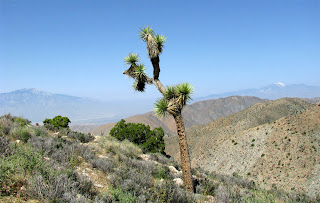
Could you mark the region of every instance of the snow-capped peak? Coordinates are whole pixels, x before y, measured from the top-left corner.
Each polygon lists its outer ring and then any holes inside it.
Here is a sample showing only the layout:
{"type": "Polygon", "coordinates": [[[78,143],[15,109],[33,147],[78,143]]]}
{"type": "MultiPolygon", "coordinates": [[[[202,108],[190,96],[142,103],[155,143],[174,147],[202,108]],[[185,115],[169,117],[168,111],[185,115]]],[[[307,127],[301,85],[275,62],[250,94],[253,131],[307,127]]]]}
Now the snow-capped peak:
{"type": "Polygon", "coordinates": [[[274,84],[280,87],[285,87],[286,85],[285,84],[280,82],[278,82],[274,83],[274,84]]]}
{"type": "Polygon", "coordinates": [[[37,95],[49,96],[53,95],[51,93],[44,91],[34,88],[23,88],[25,89],[15,90],[18,92],[29,93],[37,95]]]}

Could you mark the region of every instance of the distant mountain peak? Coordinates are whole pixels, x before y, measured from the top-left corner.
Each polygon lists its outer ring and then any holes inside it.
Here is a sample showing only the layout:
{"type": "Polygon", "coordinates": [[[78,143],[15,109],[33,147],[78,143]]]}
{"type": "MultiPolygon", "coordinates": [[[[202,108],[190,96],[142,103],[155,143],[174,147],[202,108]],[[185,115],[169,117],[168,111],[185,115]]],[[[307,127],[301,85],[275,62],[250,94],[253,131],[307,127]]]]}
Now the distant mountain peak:
{"type": "Polygon", "coordinates": [[[53,94],[39,89],[33,88],[25,88],[21,89],[13,91],[14,92],[24,93],[28,93],[38,95],[48,96],[52,96],[53,94]]]}
{"type": "Polygon", "coordinates": [[[284,83],[280,82],[275,82],[274,85],[276,85],[280,87],[285,87],[286,85],[284,83]]]}
{"type": "Polygon", "coordinates": [[[281,82],[276,82],[272,84],[258,89],[249,89],[230,92],[228,92],[220,94],[214,94],[196,99],[193,101],[198,101],[210,99],[215,99],[238,95],[241,96],[253,96],[265,99],[272,99],[270,100],[286,97],[290,97],[307,98],[311,99],[317,97],[319,97],[320,93],[320,86],[310,86],[303,84],[291,84],[287,85],[281,82]]]}

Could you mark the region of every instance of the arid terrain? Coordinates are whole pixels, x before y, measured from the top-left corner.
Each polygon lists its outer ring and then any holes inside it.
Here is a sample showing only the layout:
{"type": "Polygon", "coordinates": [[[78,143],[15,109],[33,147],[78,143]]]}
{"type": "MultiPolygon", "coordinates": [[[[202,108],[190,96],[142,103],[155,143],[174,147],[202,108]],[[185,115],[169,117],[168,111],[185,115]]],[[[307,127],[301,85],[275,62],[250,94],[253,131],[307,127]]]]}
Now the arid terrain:
{"type": "MultiPolygon", "coordinates": [[[[249,108],[229,116],[220,118],[210,124],[194,126],[187,131],[188,140],[189,144],[193,168],[199,167],[206,170],[229,175],[235,173],[255,181],[257,183],[264,186],[269,189],[273,187],[289,192],[294,191],[304,192],[311,196],[319,195],[320,186],[320,105],[313,105],[300,99],[288,98],[256,104],[249,108]]],[[[177,136],[166,138],[166,152],[179,161],[179,155],[176,149],[178,147],[177,140],[177,136]]]]}

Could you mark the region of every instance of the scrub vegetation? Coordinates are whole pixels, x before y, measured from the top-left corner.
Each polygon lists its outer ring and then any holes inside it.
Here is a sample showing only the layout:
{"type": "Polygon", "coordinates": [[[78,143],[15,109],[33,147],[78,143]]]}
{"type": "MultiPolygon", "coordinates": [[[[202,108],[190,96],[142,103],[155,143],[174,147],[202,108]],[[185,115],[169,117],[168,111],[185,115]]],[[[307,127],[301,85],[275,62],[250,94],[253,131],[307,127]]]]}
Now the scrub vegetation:
{"type": "Polygon", "coordinates": [[[181,166],[169,158],[160,153],[145,152],[144,146],[135,144],[127,139],[120,140],[110,135],[96,136],[84,143],[75,136],[69,136],[75,133],[69,130],[51,131],[42,126],[34,126],[26,119],[8,114],[0,117],[0,202],[115,202],[202,202],[206,201],[231,202],[316,202],[316,199],[311,199],[302,194],[286,193],[276,189],[268,190],[261,189],[252,181],[246,180],[235,173],[231,176],[221,175],[214,173],[208,173],[199,169],[193,169],[193,185],[196,192],[191,194],[185,191],[183,185],[178,183],[182,176],[181,166]]]}

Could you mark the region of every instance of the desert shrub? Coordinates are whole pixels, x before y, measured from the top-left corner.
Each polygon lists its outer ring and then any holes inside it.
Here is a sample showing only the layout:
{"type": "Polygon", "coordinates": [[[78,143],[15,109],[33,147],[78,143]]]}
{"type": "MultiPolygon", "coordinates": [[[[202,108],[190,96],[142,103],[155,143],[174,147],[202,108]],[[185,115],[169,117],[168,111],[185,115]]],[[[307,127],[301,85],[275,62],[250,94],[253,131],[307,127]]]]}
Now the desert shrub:
{"type": "Polygon", "coordinates": [[[14,139],[24,141],[22,142],[27,142],[31,137],[31,133],[29,128],[25,127],[17,127],[19,128],[14,128],[14,129],[10,131],[10,134],[14,139]]]}
{"type": "Polygon", "coordinates": [[[97,168],[106,173],[108,173],[112,172],[117,165],[116,164],[114,160],[113,159],[103,158],[97,158],[89,160],[90,164],[91,162],[92,167],[97,168]]]}
{"type": "Polygon", "coordinates": [[[171,178],[170,173],[170,169],[169,171],[168,167],[161,166],[157,166],[156,168],[156,172],[153,175],[154,178],[163,179],[169,179],[170,176],[171,178]]]}
{"type": "Polygon", "coordinates": [[[181,188],[176,186],[172,181],[168,180],[165,180],[167,181],[163,181],[160,185],[157,185],[153,190],[151,197],[151,201],[154,202],[177,202],[181,203],[196,202],[194,198],[191,196],[187,194],[185,190],[181,188]]]}
{"type": "Polygon", "coordinates": [[[115,172],[110,176],[110,181],[113,187],[118,188],[116,187],[120,187],[123,191],[131,193],[133,196],[137,196],[144,195],[146,191],[152,187],[153,186],[152,182],[152,175],[149,173],[145,171],[141,171],[135,168],[122,167],[115,170],[115,172]]]}
{"type": "Polygon", "coordinates": [[[53,125],[49,123],[43,126],[45,127],[45,128],[50,131],[56,131],[57,130],[54,125],[53,125]]]}
{"type": "Polygon", "coordinates": [[[4,195],[8,195],[15,194],[20,190],[21,186],[26,185],[27,180],[26,177],[33,174],[33,172],[37,171],[43,174],[48,174],[49,168],[44,162],[41,155],[35,151],[33,149],[30,145],[26,144],[27,145],[19,145],[15,144],[10,146],[11,150],[11,154],[5,157],[1,157],[0,162],[0,186],[1,184],[0,194],[4,195]]]}
{"type": "Polygon", "coordinates": [[[6,155],[10,154],[10,144],[6,137],[4,137],[0,136],[0,159],[2,155],[3,156],[8,156],[6,155]]]}
{"type": "Polygon", "coordinates": [[[8,126],[3,126],[5,127],[1,127],[0,130],[0,135],[5,135],[3,136],[8,135],[10,134],[10,132],[11,128],[8,126]]]}
{"type": "Polygon", "coordinates": [[[159,166],[152,162],[139,160],[135,159],[126,159],[123,163],[126,167],[133,168],[137,169],[141,171],[146,171],[148,173],[153,174],[157,172],[157,167],[159,166]]]}
{"type": "Polygon", "coordinates": [[[30,124],[32,122],[27,119],[20,117],[15,117],[14,121],[20,124],[21,127],[22,125],[22,127],[30,124]]]}
{"type": "Polygon", "coordinates": [[[115,155],[121,155],[127,157],[135,158],[142,154],[142,150],[131,142],[127,140],[119,141],[115,138],[110,136],[104,136],[104,137],[100,139],[100,146],[105,149],[106,152],[115,155]]]}
{"type": "Polygon", "coordinates": [[[235,185],[240,186],[244,188],[251,189],[255,189],[256,187],[255,182],[247,179],[243,178],[237,174],[235,173],[234,172],[232,176],[226,175],[216,174],[212,175],[220,181],[223,182],[228,185],[235,185]]]}
{"type": "MultiPolygon", "coordinates": [[[[65,202],[89,202],[96,194],[91,181],[85,177],[79,175],[74,171],[72,162],[74,158],[78,158],[78,154],[87,153],[88,149],[86,148],[82,148],[78,143],[65,143],[58,139],[38,137],[34,136],[25,144],[9,144],[6,138],[0,137],[0,143],[3,148],[9,148],[10,154],[0,157],[0,195],[17,195],[23,185],[27,190],[19,195],[35,198],[42,201],[65,202]],[[46,159],[43,158],[46,154],[46,159]]],[[[92,155],[87,157],[87,158],[92,157],[92,155]]],[[[3,151],[1,147],[1,153],[3,151]]]]}
{"type": "Polygon", "coordinates": [[[215,191],[215,195],[214,195],[216,199],[220,202],[230,203],[239,201],[241,199],[240,192],[239,188],[235,185],[228,185],[220,184],[215,191]]]}
{"type": "Polygon", "coordinates": [[[165,155],[158,153],[150,153],[149,156],[150,154],[150,159],[154,161],[158,162],[162,164],[168,165],[172,165],[176,167],[177,168],[179,167],[177,162],[172,158],[168,158],[167,155],[165,155]]]}
{"type": "Polygon", "coordinates": [[[34,131],[34,135],[37,136],[46,137],[48,134],[47,130],[45,128],[41,127],[36,127],[32,130],[34,131]]]}
{"type": "Polygon", "coordinates": [[[84,177],[77,175],[79,174],[73,173],[72,175],[68,175],[63,173],[61,173],[47,179],[42,176],[43,175],[38,174],[34,176],[30,179],[29,187],[29,195],[34,198],[42,200],[50,200],[54,202],[87,202],[91,200],[87,197],[92,198],[96,193],[94,189],[91,181],[84,177]]]}
{"type": "Polygon", "coordinates": [[[82,143],[87,143],[93,140],[94,140],[94,136],[93,136],[89,133],[85,134],[80,132],[71,131],[66,135],[69,137],[77,140],[81,142],[82,143]]]}
{"type": "Polygon", "coordinates": [[[215,183],[211,180],[204,178],[203,179],[199,179],[197,182],[197,185],[195,186],[196,192],[197,193],[204,195],[214,195],[215,193],[215,189],[217,188],[218,184],[215,183]]]}
{"type": "Polygon", "coordinates": [[[145,152],[164,153],[165,145],[163,137],[164,137],[164,132],[162,128],[157,128],[153,130],[150,130],[150,126],[147,126],[143,124],[127,123],[127,125],[123,119],[115,125],[110,131],[110,135],[117,138],[117,139],[121,141],[126,139],[142,147],[143,151],[145,152]]]}
{"type": "Polygon", "coordinates": [[[123,202],[127,203],[136,202],[137,198],[138,197],[133,196],[131,193],[123,191],[121,188],[117,187],[118,188],[110,188],[110,190],[112,197],[112,202],[123,202]]]}
{"type": "MultiPolygon", "coordinates": [[[[47,138],[37,137],[33,137],[28,141],[31,145],[45,156],[50,158],[57,162],[61,165],[65,167],[71,167],[76,165],[80,162],[79,160],[79,156],[84,156],[84,154],[89,150],[84,146],[82,146],[77,143],[73,143],[60,138],[47,138]]],[[[85,156],[89,156],[93,154],[89,154],[85,156]]]]}
{"type": "MultiPolygon", "coordinates": [[[[95,198],[94,203],[109,203],[113,202],[113,198],[112,194],[105,192],[106,193],[98,194],[95,198]]],[[[111,187],[110,190],[112,190],[111,187]]]]}
{"type": "Polygon", "coordinates": [[[26,128],[24,127],[28,125],[32,122],[27,119],[21,117],[17,117],[13,116],[10,114],[6,114],[0,117],[0,135],[6,136],[11,134],[9,133],[16,128],[26,128]]]}
{"type": "Polygon", "coordinates": [[[269,203],[276,202],[276,200],[275,196],[264,190],[257,190],[259,191],[254,191],[248,196],[242,197],[241,201],[250,203],[252,202],[261,203],[269,203]]]}

